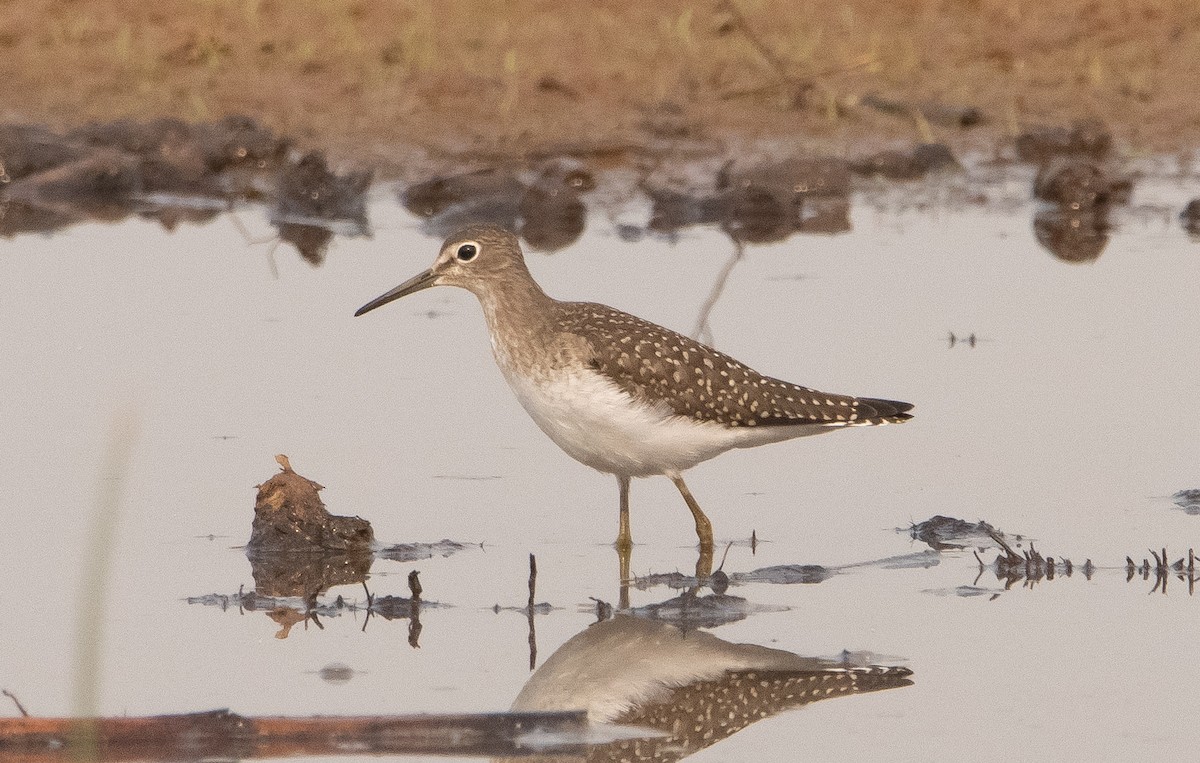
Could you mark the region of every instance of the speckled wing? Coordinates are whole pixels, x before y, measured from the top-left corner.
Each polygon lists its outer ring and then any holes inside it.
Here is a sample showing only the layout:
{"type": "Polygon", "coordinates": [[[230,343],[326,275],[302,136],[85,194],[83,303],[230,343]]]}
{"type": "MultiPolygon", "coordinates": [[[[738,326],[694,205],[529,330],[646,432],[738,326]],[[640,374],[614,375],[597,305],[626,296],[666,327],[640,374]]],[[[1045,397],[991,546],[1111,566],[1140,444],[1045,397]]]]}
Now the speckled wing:
{"type": "Polygon", "coordinates": [[[577,303],[561,313],[557,328],[585,339],[591,349],[590,367],[607,376],[632,396],[649,404],[665,404],[678,415],[731,427],[797,425],[840,427],[902,422],[912,417],[904,412],[913,406],[902,402],[828,394],[763,375],[736,360],[680,334],[637,317],[599,304],[577,303]]]}
{"type": "Polygon", "coordinates": [[[730,670],[721,679],[700,681],[673,689],[668,695],[653,702],[635,707],[614,719],[616,723],[647,727],[664,732],[670,736],[651,740],[631,740],[598,747],[587,759],[589,763],[602,760],[649,761],[678,760],[710,746],[760,720],[816,701],[908,686],[912,684],[912,671],[904,667],[862,666],[807,671],[730,670]]]}

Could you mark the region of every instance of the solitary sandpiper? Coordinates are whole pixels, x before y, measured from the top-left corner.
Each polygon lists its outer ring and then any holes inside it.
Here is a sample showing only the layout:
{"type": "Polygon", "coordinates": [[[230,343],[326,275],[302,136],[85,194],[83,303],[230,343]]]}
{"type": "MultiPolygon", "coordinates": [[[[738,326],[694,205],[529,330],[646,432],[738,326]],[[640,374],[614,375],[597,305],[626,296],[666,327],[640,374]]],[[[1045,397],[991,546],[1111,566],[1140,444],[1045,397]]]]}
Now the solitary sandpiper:
{"type": "Polygon", "coordinates": [[[516,235],[496,226],[482,225],[467,227],[446,239],[432,267],[361,307],[355,316],[431,286],[450,285],[465,288],[479,298],[488,325],[495,360],[518,399],[543,432],[572,458],[618,479],[620,496],[618,548],[627,552],[632,543],[629,521],[630,478],[665,475],[673,481],[692,513],[703,556],[711,560],[713,538],[712,525],[683,481],[682,472],[729,449],[750,447],[851,427],[903,422],[910,418],[911,403],[829,394],[762,375],[730,357],[671,330],[602,304],[558,301],[545,294],[529,273],[516,235]]]}

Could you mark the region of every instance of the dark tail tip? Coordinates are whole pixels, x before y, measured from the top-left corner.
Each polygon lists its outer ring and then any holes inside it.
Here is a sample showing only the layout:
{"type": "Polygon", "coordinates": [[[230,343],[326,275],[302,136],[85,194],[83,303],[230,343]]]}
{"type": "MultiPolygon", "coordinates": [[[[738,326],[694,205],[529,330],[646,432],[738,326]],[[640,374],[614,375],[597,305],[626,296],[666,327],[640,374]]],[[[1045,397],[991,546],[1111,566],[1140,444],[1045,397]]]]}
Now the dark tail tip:
{"type": "Polygon", "coordinates": [[[912,415],[905,413],[913,409],[914,405],[907,402],[868,398],[860,398],[860,415],[863,415],[862,406],[868,406],[875,411],[873,415],[867,414],[871,417],[887,418],[898,422],[911,419],[912,415]]]}

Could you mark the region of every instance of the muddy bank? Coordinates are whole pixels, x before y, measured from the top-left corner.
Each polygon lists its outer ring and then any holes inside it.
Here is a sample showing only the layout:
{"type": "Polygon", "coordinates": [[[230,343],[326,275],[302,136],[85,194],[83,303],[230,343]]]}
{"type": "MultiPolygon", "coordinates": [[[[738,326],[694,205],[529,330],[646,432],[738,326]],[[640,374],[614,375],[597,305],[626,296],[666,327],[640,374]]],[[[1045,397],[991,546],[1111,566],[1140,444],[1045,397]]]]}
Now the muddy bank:
{"type": "Polygon", "coordinates": [[[1192,96],[1200,86],[1200,7],[1174,0],[1127,4],[1007,2],[957,3],[900,2],[882,5],[864,0],[797,7],[782,0],[642,3],[622,1],[574,8],[568,13],[540,0],[504,4],[441,5],[375,0],[215,2],[200,6],[181,0],[165,0],[148,13],[142,4],[121,0],[96,8],[60,0],[38,0],[0,6],[0,93],[7,118],[70,127],[91,119],[172,116],[198,122],[246,112],[302,143],[404,178],[415,163],[424,172],[460,155],[507,157],[563,153],[751,152],[760,141],[786,140],[800,147],[843,155],[856,148],[882,149],[894,142],[949,142],[956,151],[1005,144],[1023,127],[1101,117],[1113,126],[1117,142],[1134,153],[1188,149],[1200,140],[1200,104],[1192,96]]]}

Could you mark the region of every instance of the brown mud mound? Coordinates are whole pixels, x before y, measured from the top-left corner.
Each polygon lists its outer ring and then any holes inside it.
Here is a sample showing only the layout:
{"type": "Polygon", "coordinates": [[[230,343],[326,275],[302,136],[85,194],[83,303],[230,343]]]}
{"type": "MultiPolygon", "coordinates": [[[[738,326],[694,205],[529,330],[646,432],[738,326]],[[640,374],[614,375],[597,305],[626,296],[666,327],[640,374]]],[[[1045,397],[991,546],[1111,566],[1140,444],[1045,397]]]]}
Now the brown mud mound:
{"type": "Polygon", "coordinates": [[[336,516],[329,513],[317,493],[324,487],[293,471],[286,456],[280,455],[275,458],[283,470],[258,487],[252,533],[247,552],[254,553],[281,551],[335,550],[344,551],[369,549],[373,541],[373,532],[368,521],[359,517],[336,516]]]}

